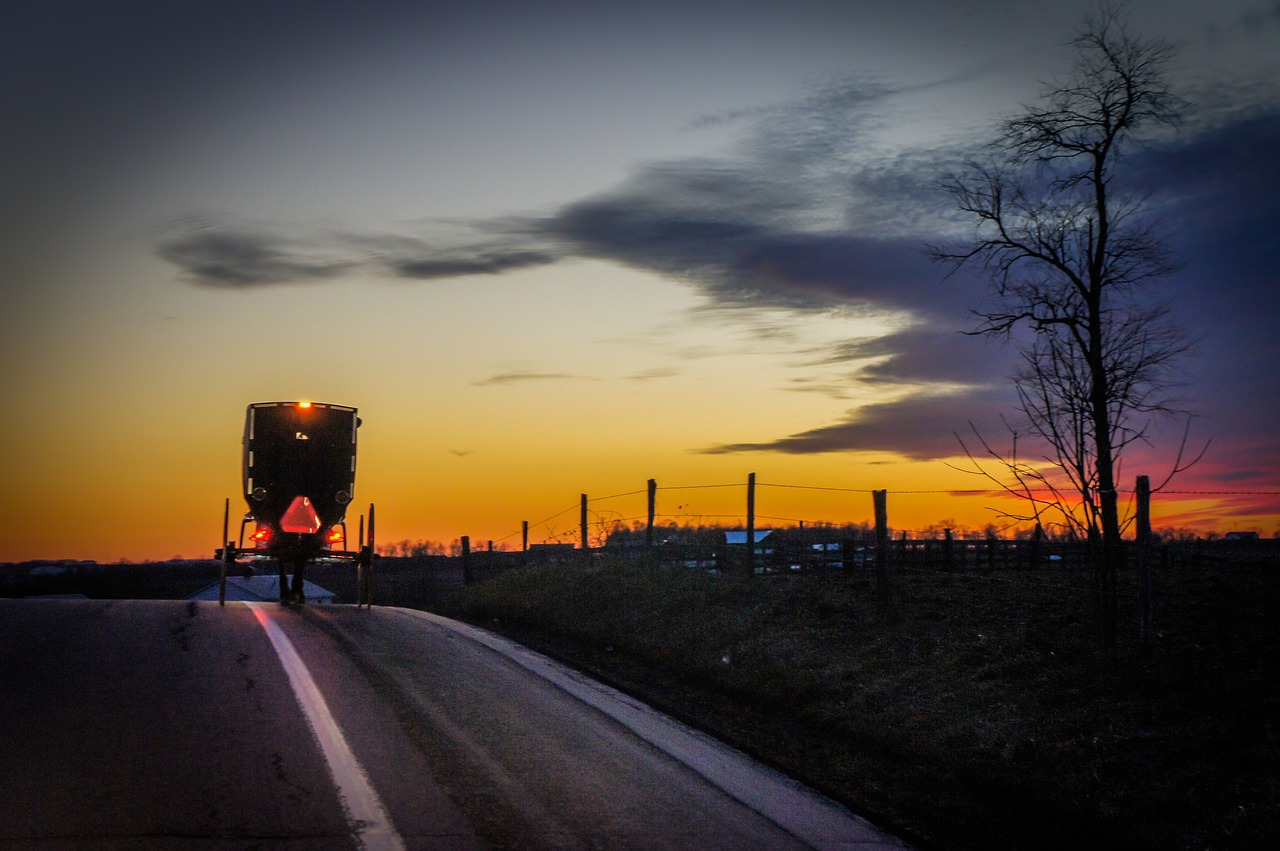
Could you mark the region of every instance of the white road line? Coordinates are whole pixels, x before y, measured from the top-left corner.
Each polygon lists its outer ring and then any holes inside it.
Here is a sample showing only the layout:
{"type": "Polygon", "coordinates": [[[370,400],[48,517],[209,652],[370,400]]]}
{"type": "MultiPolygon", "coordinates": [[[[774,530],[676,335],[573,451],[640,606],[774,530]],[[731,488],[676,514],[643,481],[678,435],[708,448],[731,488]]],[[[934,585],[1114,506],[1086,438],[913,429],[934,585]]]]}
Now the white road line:
{"type": "Polygon", "coordinates": [[[359,846],[370,851],[405,851],[405,846],[363,768],[356,758],[308,670],[291,642],[263,604],[246,602],[266,632],[287,674],[298,701],[323,752],[346,812],[347,819],[359,846]]]}

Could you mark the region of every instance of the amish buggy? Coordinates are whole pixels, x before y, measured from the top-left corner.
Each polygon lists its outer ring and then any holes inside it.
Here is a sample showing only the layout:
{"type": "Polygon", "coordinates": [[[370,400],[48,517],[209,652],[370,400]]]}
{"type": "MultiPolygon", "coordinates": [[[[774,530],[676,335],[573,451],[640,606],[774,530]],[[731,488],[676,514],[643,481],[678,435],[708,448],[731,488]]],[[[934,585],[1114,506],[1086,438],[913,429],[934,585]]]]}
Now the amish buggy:
{"type": "Polygon", "coordinates": [[[356,549],[348,547],[346,512],[354,497],[358,430],[362,422],[355,407],[307,401],[253,403],[247,406],[244,426],[242,469],[243,491],[248,510],[242,521],[239,542],[229,540],[230,500],[226,500],[222,538],[225,543],[215,554],[222,562],[219,601],[224,604],[228,566],[242,558],[248,561],[274,560],[278,568],[281,603],[305,603],[304,585],[306,565],[318,561],[350,561],[359,569],[358,604],[369,604],[369,586],[374,556],[374,505],[370,503],[367,540],[362,516],[356,549]],[[244,541],[245,527],[251,522],[256,525],[248,547],[244,541]]]}

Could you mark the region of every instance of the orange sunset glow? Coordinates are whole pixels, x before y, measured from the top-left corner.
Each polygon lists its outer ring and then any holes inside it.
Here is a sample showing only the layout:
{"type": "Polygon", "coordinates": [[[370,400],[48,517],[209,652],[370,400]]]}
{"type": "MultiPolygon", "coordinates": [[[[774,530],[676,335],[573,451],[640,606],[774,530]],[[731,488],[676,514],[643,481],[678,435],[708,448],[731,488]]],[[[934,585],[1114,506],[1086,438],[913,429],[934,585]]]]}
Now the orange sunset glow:
{"type": "MultiPolygon", "coordinates": [[[[28,3],[10,25],[23,42],[5,49],[2,260],[5,479],[0,560],[210,558],[220,542],[223,500],[242,513],[240,449],[246,404],[273,399],[354,406],[362,419],[352,521],[376,503],[379,538],[519,549],[523,521],[533,542],[578,540],[578,499],[587,494],[593,536],[645,520],[647,480],[656,479],[658,520],[685,526],[743,524],[748,474],[757,474],[757,526],[871,523],[873,490],[888,490],[890,526],[899,531],[1007,529],[1020,509],[964,457],[975,430],[1002,446],[1016,401],[1009,378],[1019,351],[969,334],[987,281],[931,263],[926,248],[962,228],[935,184],[945,171],[975,156],[990,128],[1062,68],[1065,35],[1093,4],[1082,0],[1014,16],[1001,4],[731,3],[525,6],[487,2],[430,15],[422,4],[320,4],[308,15],[233,16],[212,3],[192,7],[190,17],[149,15],[150,4],[82,5],[62,16],[28,3]]],[[[1122,501],[1140,474],[1164,484],[1190,421],[1184,459],[1204,454],[1153,498],[1156,528],[1280,535],[1277,253],[1280,20],[1245,3],[1141,2],[1128,5],[1132,27],[1182,44],[1176,80],[1198,103],[1180,127],[1132,152],[1131,170],[1181,257],[1158,293],[1196,342],[1179,380],[1177,416],[1156,419],[1121,465],[1122,501]]]]}

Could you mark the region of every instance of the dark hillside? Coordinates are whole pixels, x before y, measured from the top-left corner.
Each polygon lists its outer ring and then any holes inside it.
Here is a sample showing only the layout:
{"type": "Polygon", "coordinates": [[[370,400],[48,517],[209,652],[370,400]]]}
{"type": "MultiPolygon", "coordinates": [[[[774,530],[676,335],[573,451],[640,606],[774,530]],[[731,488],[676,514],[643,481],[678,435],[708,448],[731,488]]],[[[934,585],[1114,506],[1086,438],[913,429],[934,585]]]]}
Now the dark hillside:
{"type": "MultiPolygon", "coordinates": [[[[1163,562],[1155,575],[1154,640],[1147,650],[1140,645],[1137,577],[1124,576],[1122,641],[1114,654],[1100,651],[1087,572],[1065,560],[1041,566],[949,571],[928,560],[898,567],[892,609],[879,607],[872,571],[773,573],[749,579],[608,558],[515,568],[476,561],[473,584],[464,588],[461,562],[443,557],[382,558],[376,563],[374,602],[432,609],[500,631],[597,676],[789,772],[928,848],[981,849],[1113,847],[1131,849],[1270,849],[1280,829],[1280,568],[1270,546],[1237,551],[1207,549],[1163,562]]],[[[36,563],[0,566],[0,596],[78,594],[98,598],[181,598],[217,580],[217,561],[149,564],[36,563]]],[[[349,564],[315,565],[307,575],[346,602],[355,600],[355,571],[349,564]]]]}
{"type": "Polygon", "coordinates": [[[1280,834],[1280,567],[1267,563],[1173,567],[1157,575],[1155,640],[1148,652],[1139,647],[1136,579],[1127,576],[1125,635],[1115,656],[1099,650],[1086,573],[1062,568],[960,574],[903,570],[894,613],[880,612],[871,579],[828,574],[731,578],[683,569],[600,562],[516,570],[450,597],[444,611],[521,639],[628,690],[784,769],[929,848],[1264,848],[1280,834]]]}

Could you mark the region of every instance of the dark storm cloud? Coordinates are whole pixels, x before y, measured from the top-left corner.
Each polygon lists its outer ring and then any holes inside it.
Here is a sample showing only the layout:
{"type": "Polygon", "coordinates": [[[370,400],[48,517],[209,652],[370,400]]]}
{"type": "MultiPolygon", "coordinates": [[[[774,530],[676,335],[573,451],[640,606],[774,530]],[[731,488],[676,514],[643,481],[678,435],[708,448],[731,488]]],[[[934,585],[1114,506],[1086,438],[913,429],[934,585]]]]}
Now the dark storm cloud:
{"type": "Polygon", "coordinates": [[[480,250],[468,252],[464,255],[405,258],[387,261],[386,265],[401,277],[424,280],[439,279],[473,275],[489,275],[544,265],[554,262],[561,258],[547,251],[514,249],[510,250],[480,250]]]}
{"type": "MultiPolygon", "coordinates": [[[[1188,127],[1180,135],[1134,153],[1121,169],[1128,187],[1146,195],[1158,228],[1182,264],[1170,278],[1151,282],[1150,296],[1169,302],[1172,317],[1196,343],[1186,366],[1185,408],[1193,416],[1191,442],[1198,447],[1211,437],[1217,445],[1188,477],[1217,483],[1274,476],[1280,457],[1274,435],[1280,424],[1280,337],[1274,332],[1280,325],[1280,241],[1275,237],[1280,205],[1280,112],[1236,116],[1207,127],[1188,127]],[[1256,447],[1252,454],[1225,451],[1227,445],[1256,447]]],[[[973,387],[962,401],[922,396],[853,413],[850,420],[755,447],[788,452],[826,452],[846,441],[850,447],[876,442],[916,457],[948,447],[938,440],[928,413],[935,404],[951,422],[980,421],[994,410],[1013,411],[1006,375],[1014,352],[960,333],[975,327],[970,311],[982,302],[982,282],[969,281],[948,289],[922,278],[914,312],[925,321],[884,338],[844,343],[831,352],[831,359],[883,358],[859,370],[859,381],[894,385],[952,381],[973,387]],[[902,431],[876,426],[896,422],[902,431]]],[[[1165,453],[1177,446],[1177,436],[1170,432],[1159,439],[1165,453]]],[[[920,238],[926,239],[931,217],[923,216],[920,238]]],[[[1003,427],[994,423],[987,434],[999,434],[1003,427]]]]}
{"type": "Polygon", "coordinates": [[[612,261],[688,282],[718,302],[739,307],[772,307],[826,309],[837,303],[860,303],[891,309],[908,309],[930,303],[941,294],[940,276],[930,264],[920,244],[907,239],[870,237],[844,233],[805,233],[788,226],[758,221],[747,212],[728,205],[718,210],[699,211],[655,205],[633,195],[617,194],[574,204],[540,225],[544,234],[570,246],[573,254],[612,261]]]}
{"type": "MultiPolygon", "coordinates": [[[[176,234],[160,250],[193,281],[222,286],[272,285],[296,279],[317,279],[356,269],[426,279],[467,274],[493,274],[575,258],[600,259],[680,280],[707,296],[712,310],[748,313],[755,308],[818,311],[837,305],[903,314],[912,320],[904,329],[873,340],[850,341],[814,358],[822,363],[859,362],[853,381],[883,385],[917,384],[920,396],[861,409],[848,420],[765,443],[727,444],[709,451],[823,452],[861,448],[897,451],[914,458],[955,455],[954,433],[979,414],[1011,409],[1008,386],[1011,352],[964,334],[985,292],[982,280],[932,264],[924,247],[954,234],[948,202],[935,191],[936,179],[950,167],[963,167],[967,151],[919,148],[878,155],[862,148],[866,127],[878,121],[885,94],[875,86],[852,82],[844,98],[831,93],[794,107],[760,110],[762,127],[733,157],[672,161],[645,166],[610,191],[570,203],[543,216],[511,216],[473,223],[470,232],[445,241],[416,236],[313,237],[317,258],[336,248],[344,262],[310,258],[299,245],[176,234]],[[938,395],[937,386],[969,386],[973,392],[955,396],[938,395]]],[[[1133,152],[1124,168],[1135,186],[1146,191],[1184,265],[1175,277],[1157,282],[1156,293],[1173,301],[1175,314],[1201,342],[1197,394],[1206,406],[1248,403],[1250,418],[1219,418],[1207,427],[1231,431],[1253,422],[1278,427],[1276,268],[1280,268],[1280,242],[1273,234],[1280,211],[1280,115],[1239,116],[1133,152]]]]}
{"type": "Polygon", "coordinates": [[[956,302],[959,281],[944,283],[926,255],[920,235],[922,220],[935,216],[939,198],[934,187],[938,162],[948,155],[940,149],[887,156],[875,152],[871,139],[899,93],[875,81],[852,79],[825,87],[807,99],[758,112],[762,119],[736,153],[721,160],[685,160],[646,166],[612,191],[569,204],[531,229],[568,252],[621,263],[688,282],[718,303],[732,306],[826,309],[835,304],[859,304],[887,310],[939,309],[956,302]]]}
{"type": "Polygon", "coordinates": [[[1280,161],[1274,153],[1280,149],[1280,111],[1224,123],[1196,133],[1183,144],[1170,144],[1151,150],[1140,164],[1138,179],[1153,192],[1153,198],[1159,205],[1172,246],[1181,256],[1183,269],[1160,287],[1174,302],[1175,311],[1198,338],[1203,364],[1200,371],[1213,370],[1223,378],[1208,389],[1216,396],[1226,391],[1250,393],[1250,404],[1277,422],[1276,399],[1280,398],[1280,375],[1274,367],[1278,357],[1276,328],[1280,326],[1280,240],[1276,236],[1280,215],[1280,161]],[[1250,375],[1250,382],[1238,382],[1240,375],[1250,375]]]}
{"type": "MultiPolygon", "coordinates": [[[[676,278],[705,289],[711,297],[750,306],[824,307],[843,299],[907,303],[930,274],[917,244],[910,238],[863,228],[852,232],[843,226],[841,212],[856,191],[866,208],[889,204],[871,179],[856,187],[856,170],[845,167],[891,93],[879,84],[856,80],[829,87],[798,103],[766,109],[770,117],[735,157],[665,162],[643,167],[617,189],[565,205],[545,216],[513,216],[474,223],[469,237],[440,240],[427,236],[299,234],[292,239],[295,248],[308,240],[318,252],[348,250],[350,270],[378,267],[399,276],[429,279],[465,274],[495,274],[572,257],[598,258],[676,278]]],[[[162,256],[180,266],[189,281],[219,285],[228,278],[266,285],[286,282],[285,272],[264,276],[238,246],[179,231],[168,242],[201,244],[196,255],[162,249],[162,256]]],[[[925,192],[901,176],[892,187],[894,209],[910,208],[909,192],[925,192]]],[[[310,278],[308,265],[299,263],[299,271],[310,278]]]]}
{"type": "MultiPolygon", "coordinates": [[[[1242,116],[1206,129],[1190,129],[1179,137],[1134,153],[1127,165],[1132,185],[1150,194],[1152,209],[1183,265],[1177,275],[1152,285],[1152,295],[1170,301],[1174,317],[1197,342],[1197,356],[1187,365],[1196,382],[1187,392],[1197,438],[1269,446],[1244,469],[1237,457],[1210,452],[1205,465],[1191,474],[1229,481],[1280,467],[1280,454],[1270,438],[1280,426],[1280,347],[1274,330],[1280,326],[1280,241],[1274,237],[1280,208],[1280,114],[1242,116]]],[[[909,309],[921,322],[886,337],[843,343],[829,353],[830,362],[880,359],[859,369],[857,380],[896,386],[950,381],[972,388],[959,398],[925,394],[851,411],[850,419],[764,443],[726,444],[709,449],[717,453],[767,450],[798,454],[874,448],[892,450],[914,458],[955,456],[957,425],[988,418],[989,434],[999,434],[1003,426],[989,421],[993,411],[1013,411],[1009,382],[1000,379],[1009,370],[1011,352],[960,333],[974,326],[968,311],[981,303],[981,282],[951,280],[952,288],[940,283],[945,270],[916,265],[906,254],[893,255],[893,240],[864,240],[825,241],[830,257],[820,250],[801,252],[798,262],[780,240],[758,249],[785,273],[769,278],[749,276],[754,285],[772,283],[784,294],[814,293],[817,280],[830,295],[909,309]],[[858,262],[875,270],[875,274],[852,274],[858,262]]],[[[905,198],[919,199],[924,175],[881,170],[874,181],[863,172],[851,181],[868,196],[867,185],[906,186],[905,198]]],[[[919,217],[921,241],[930,238],[930,225],[943,226],[936,213],[919,217]]]]}
{"type": "Polygon", "coordinates": [[[857,451],[872,452],[894,452],[916,461],[952,457],[962,453],[960,438],[967,437],[969,421],[990,428],[993,409],[1006,405],[1008,401],[998,389],[959,395],[919,395],[896,402],[867,405],[850,412],[848,420],[764,442],[716,445],[700,451],[707,454],[769,451],[790,454],[814,454],[857,451]]]}
{"type": "Polygon", "coordinates": [[[303,282],[335,277],[349,270],[351,263],[346,261],[326,261],[291,251],[285,242],[267,234],[208,228],[202,225],[184,227],[182,232],[163,240],[158,247],[158,255],[181,269],[185,278],[199,285],[222,288],[243,289],[275,284],[303,282]]]}
{"type": "Polygon", "coordinates": [[[1244,117],[1199,131],[1189,138],[1152,148],[1136,165],[1135,181],[1149,190],[1162,207],[1166,230],[1176,235],[1175,248],[1183,254],[1194,277],[1208,276],[1232,282],[1226,294],[1272,303],[1280,250],[1280,241],[1274,237],[1280,216],[1280,161],[1280,111],[1244,117]]]}
{"type": "Polygon", "coordinates": [[[896,385],[941,382],[974,385],[999,381],[1005,373],[1007,350],[999,344],[969,335],[961,328],[940,319],[934,324],[927,324],[871,339],[851,341],[837,345],[829,354],[826,362],[859,361],[870,358],[878,359],[876,363],[861,367],[858,376],[862,382],[896,385]]]}
{"type": "MultiPolygon", "coordinates": [[[[616,189],[566,205],[546,216],[513,216],[475,223],[471,236],[438,241],[427,237],[299,235],[285,245],[263,235],[174,232],[161,246],[161,256],[179,266],[190,281],[218,285],[268,285],[368,269],[424,280],[458,275],[495,274],[581,256],[601,259],[683,280],[719,302],[741,306],[824,308],[834,303],[859,303],[935,316],[963,316],[981,296],[981,286],[963,277],[944,279],[947,270],[930,263],[924,249],[945,225],[948,203],[933,187],[945,168],[963,163],[964,150],[909,150],[890,157],[856,156],[862,127],[877,120],[884,93],[874,85],[851,83],[841,97],[832,92],[788,109],[777,109],[737,158],[666,162],[644,167],[616,189]]],[[[1177,249],[1195,269],[1209,261],[1217,278],[1230,278],[1229,292],[1247,281],[1256,289],[1269,281],[1258,270],[1273,267],[1278,243],[1269,234],[1276,217],[1280,164],[1273,153],[1280,138],[1280,119],[1271,115],[1248,118],[1135,154],[1131,162],[1138,181],[1152,189],[1177,249]]]]}
{"type": "Polygon", "coordinates": [[[237,226],[212,226],[202,219],[174,224],[157,246],[157,255],[178,267],[184,280],[197,285],[220,288],[253,288],[314,281],[360,272],[419,280],[443,279],[472,275],[492,275],[556,262],[562,257],[554,252],[516,245],[478,244],[436,247],[420,239],[382,235],[300,232],[286,237],[245,223],[237,226]]]}

